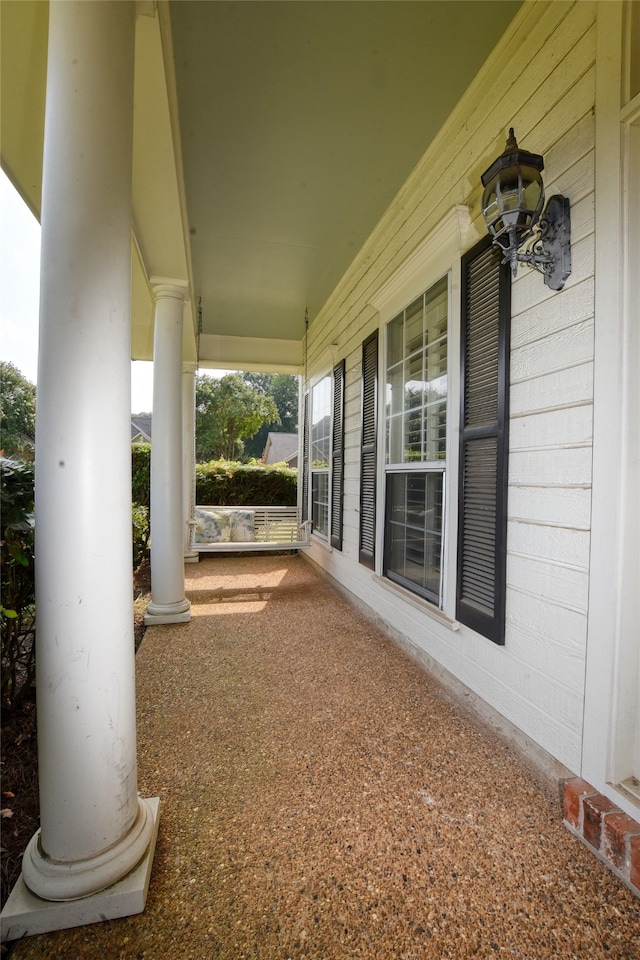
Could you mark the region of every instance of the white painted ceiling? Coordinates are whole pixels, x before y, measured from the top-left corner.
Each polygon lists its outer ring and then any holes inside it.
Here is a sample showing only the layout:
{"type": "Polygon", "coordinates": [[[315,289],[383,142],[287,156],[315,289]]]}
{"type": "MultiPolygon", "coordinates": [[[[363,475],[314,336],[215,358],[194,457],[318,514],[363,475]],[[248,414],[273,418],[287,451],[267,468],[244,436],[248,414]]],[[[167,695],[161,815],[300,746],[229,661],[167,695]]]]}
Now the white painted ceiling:
{"type": "Polygon", "coordinates": [[[473,78],[521,4],[510,0],[414,0],[283,0],[194,2],[179,0],[170,4],[178,105],[195,296],[202,298],[203,333],[225,336],[271,337],[298,340],[303,336],[305,308],[313,319],[473,78]]]}

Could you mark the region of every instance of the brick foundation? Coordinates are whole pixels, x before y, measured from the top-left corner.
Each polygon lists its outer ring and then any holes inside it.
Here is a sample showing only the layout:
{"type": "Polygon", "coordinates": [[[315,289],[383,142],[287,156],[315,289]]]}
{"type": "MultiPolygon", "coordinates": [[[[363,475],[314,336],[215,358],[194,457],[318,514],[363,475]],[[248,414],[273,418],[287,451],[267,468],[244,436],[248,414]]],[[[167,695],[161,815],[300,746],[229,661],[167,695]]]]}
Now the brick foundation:
{"type": "Polygon", "coordinates": [[[597,855],[636,895],[640,897],[640,824],[622,811],[583,779],[577,777],[563,781],[563,817],[565,826],[592,849],[597,855]]]}

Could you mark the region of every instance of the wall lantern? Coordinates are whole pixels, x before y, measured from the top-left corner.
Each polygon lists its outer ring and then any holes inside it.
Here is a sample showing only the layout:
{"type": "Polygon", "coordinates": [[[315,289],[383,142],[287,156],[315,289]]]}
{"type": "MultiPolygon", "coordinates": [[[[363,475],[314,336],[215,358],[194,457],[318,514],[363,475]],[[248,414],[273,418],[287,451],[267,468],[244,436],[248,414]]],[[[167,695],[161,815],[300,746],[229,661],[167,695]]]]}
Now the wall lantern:
{"type": "Polygon", "coordinates": [[[503,255],[502,263],[510,262],[513,278],[517,273],[518,262],[525,263],[544,274],[544,283],[553,290],[561,290],[571,271],[570,226],[570,204],[568,199],[560,195],[551,196],[543,213],[544,187],[540,173],[544,167],[543,157],[520,149],[511,127],[505,150],[481,176],[483,186],[482,211],[493,241],[503,255]],[[518,251],[528,241],[529,245],[523,253],[518,251]]]}

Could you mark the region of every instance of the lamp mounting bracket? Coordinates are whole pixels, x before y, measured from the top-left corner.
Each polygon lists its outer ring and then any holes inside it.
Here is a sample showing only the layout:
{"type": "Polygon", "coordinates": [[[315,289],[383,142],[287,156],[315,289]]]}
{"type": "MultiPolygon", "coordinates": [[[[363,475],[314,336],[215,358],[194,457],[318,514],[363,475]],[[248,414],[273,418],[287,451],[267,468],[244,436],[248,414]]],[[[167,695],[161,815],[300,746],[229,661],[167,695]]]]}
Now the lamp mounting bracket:
{"type": "MultiPolygon", "coordinates": [[[[543,273],[545,283],[551,290],[561,290],[571,272],[570,219],[570,201],[562,195],[552,195],[535,228],[538,232],[525,252],[516,254],[515,259],[543,273]]],[[[502,262],[512,259],[507,255],[502,262]]]]}

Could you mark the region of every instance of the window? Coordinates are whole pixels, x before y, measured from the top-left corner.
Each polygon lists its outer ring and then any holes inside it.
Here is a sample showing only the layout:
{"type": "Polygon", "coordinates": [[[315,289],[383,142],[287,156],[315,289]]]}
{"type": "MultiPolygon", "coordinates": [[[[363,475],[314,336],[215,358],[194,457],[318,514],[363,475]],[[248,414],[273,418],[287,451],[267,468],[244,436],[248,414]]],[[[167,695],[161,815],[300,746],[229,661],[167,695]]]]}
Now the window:
{"type": "Polygon", "coordinates": [[[446,464],[448,367],[448,279],[444,278],[415,300],[388,323],[385,390],[386,428],[385,458],[386,490],[384,575],[441,607],[443,592],[442,560],[443,548],[443,514],[446,464]]]}
{"type": "Polygon", "coordinates": [[[344,407],[345,363],[344,359],[334,367],[332,375],[327,375],[315,384],[309,392],[305,393],[303,407],[303,454],[301,487],[302,507],[301,514],[303,520],[311,520],[311,528],[314,534],[330,542],[333,548],[342,550],[344,477],[344,407]]]}
{"type": "Polygon", "coordinates": [[[313,532],[327,540],[329,535],[329,470],[331,450],[331,391],[332,377],[326,376],[313,387],[311,397],[311,516],[313,532]]]}

